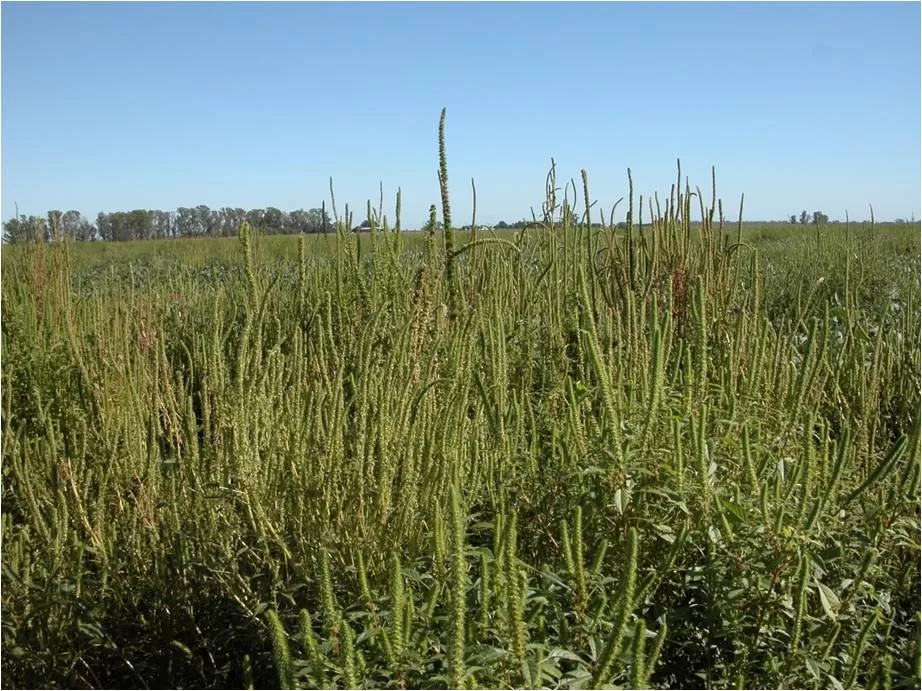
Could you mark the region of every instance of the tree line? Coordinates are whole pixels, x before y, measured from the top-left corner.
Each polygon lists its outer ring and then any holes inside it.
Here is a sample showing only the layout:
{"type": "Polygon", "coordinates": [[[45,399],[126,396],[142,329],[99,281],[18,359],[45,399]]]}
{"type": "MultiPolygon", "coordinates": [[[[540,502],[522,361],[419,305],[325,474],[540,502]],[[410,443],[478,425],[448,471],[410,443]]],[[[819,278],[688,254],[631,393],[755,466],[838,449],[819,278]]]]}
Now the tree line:
{"type": "Polygon", "coordinates": [[[77,210],[50,210],[45,217],[19,214],[3,224],[3,242],[15,243],[59,240],[94,241],[121,241],[197,237],[230,237],[236,235],[241,224],[246,221],[258,232],[266,234],[291,234],[332,232],[335,227],[324,206],[318,209],[298,210],[285,212],[273,207],[247,210],[235,208],[210,209],[206,204],[193,207],[180,207],[174,211],[142,210],[111,212],[100,212],[93,224],[77,210]]]}
{"type": "Polygon", "coordinates": [[[820,211],[814,211],[812,215],[805,210],[803,210],[799,218],[794,213],[789,217],[788,222],[791,224],[797,224],[799,219],[799,224],[806,225],[811,223],[815,225],[823,225],[827,223],[829,219],[827,215],[820,211]]]}

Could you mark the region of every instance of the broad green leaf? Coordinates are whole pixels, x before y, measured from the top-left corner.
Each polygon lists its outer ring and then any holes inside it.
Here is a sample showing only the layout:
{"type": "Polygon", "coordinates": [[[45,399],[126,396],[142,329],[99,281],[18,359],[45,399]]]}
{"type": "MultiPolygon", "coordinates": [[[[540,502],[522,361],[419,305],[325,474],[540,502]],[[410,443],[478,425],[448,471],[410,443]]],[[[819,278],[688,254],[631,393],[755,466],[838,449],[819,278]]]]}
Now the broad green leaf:
{"type": "Polygon", "coordinates": [[[840,691],[843,689],[842,684],[837,678],[830,674],[825,674],[830,683],[830,688],[836,689],[840,691]]]}
{"type": "Polygon", "coordinates": [[[808,657],[806,660],[807,668],[815,680],[819,681],[821,677],[820,676],[821,671],[819,662],[813,659],[808,657]]]}
{"type": "Polygon", "coordinates": [[[587,663],[579,656],[574,653],[564,649],[559,648],[555,648],[550,650],[545,659],[550,660],[563,659],[581,663],[582,665],[587,663]]]}
{"type": "Polygon", "coordinates": [[[841,603],[838,597],[829,587],[822,583],[818,579],[814,579],[817,586],[822,606],[826,614],[832,621],[836,621],[836,616],[841,606],[841,603]]]}
{"type": "Polygon", "coordinates": [[[542,682],[547,681],[556,681],[562,676],[562,672],[558,666],[548,661],[542,661],[541,666],[542,682]]]}

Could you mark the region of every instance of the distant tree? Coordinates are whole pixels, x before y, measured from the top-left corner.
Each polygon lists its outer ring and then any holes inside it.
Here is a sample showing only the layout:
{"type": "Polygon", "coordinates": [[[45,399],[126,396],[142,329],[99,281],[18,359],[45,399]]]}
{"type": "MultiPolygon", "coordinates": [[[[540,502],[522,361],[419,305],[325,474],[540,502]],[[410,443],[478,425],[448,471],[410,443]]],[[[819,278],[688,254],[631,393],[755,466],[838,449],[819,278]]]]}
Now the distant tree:
{"type": "Polygon", "coordinates": [[[265,211],[264,209],[251,209],[245,213],[245,219],[253,229],[258,229],[262,228],[265,211]]]}
{"type": "Polygon", "coordinates": [[[83,215],[78,210],[69,210],[60,216],[60,232],[62,237],[69,240],[88,241],[93,239],[95,235],[95,229],[83,215]]]}
{"type": "Polygon", "coordinates": [[[98,235],[96,227],[85,217],[81,213],[75,233],[75,239],[79,241],[92,241],[97,239],[98,235]]]}
{"type": "Polygon", "coordinates": [[[115,212],[108,214],[111,231],[111,239],[115,241],[127,241],[135,238],[130,221],[130,214],[125,212],[115,212]]]}
{"type": "Polygon", "coordinates": [[[220,210],[221,235],[225,237],[231,237],[236,236],[242,223],[246,220],[246,211],[241,208],[233,208],[225,207],[220,210]]]}
{"type": "Polygon", "coordinates": [[[139,209],[129,213],[129,223],[134,239],[147,240],[154,238],[153,211],[139,209]]]}
{"type": "MultiPolygon", "coordinates": [[[[94,226],[76,210],[67,211],[53,210],[46,212],[44,217],[16,216],[2,225],[3,241],[8,243],[61,240],[90,240],[119,241],[185,237],[227,237],[236,235],[241,224],[246,221],[263,233],[317,233],[334,230],[333,223],[324,206],[318,209],[301,209],[288,213],[275,208],[249,210],[227,207],[212,210],[206,204],[193,207],[180,207],[174,212],[138,209],[131,211],[99,212],[94,226]]],[[[370,225],[367,220],[363,225],[364,230],[370,225]]]]}
{"type": "Polygon", "coordinates": [[[3,241],[12,244],[18,244],[30,242],[37,242],[45,239],[47,220],[39,217],[21,215],[17,218],[11,219],[3,224],[3,241]]]}
{"type": "Polygon", "coordinates": [[[268,234],[283,233],[286,223],[286,214],[277,208],[272,207],[268,207],[265,211],[262,221],[263,231],[268,234]]]}
{"type": "Polygon", "coordinates": [[[205,236],[216,237],[220,235],[220,225],[212,213],[211,209],[206,205],[197,205],[194,210],[197,234],[205,236]]]}
{"type": "Polygon", "coordinates": [[[208,235],[212,237],[220,237],[225,236],[226,232],[225,230],[226,220],[224,209],[210,209],[208,217],[208,235]]]}
{"type": "Polygon", "coordinates": [[[286,217],[286,222],[285,233],[294,234],[306,233],[309,226],[307,212],[301,208],[288,213],[286,217]]]}
{"type": "Polygon", "coordinates": [[[11,244],[20,243],[25,241],[25,235],[21,231],[21,222],[19,218],[13,217],[3,223],[3,228],[2,239],[3,243],[7,243],[11,244]]]}
{"type": "Polygon", "coordinates": [[[120,241],[125,239],[123,230],[124,226],[123,212],[112,212],[106,214],[106,226],[108,230],[108,235],[106,239],[113,241],[120,241]]]}
{"type": "Polygon", "coordinates": [[[800,222],[803,226],[804,225],[808,224],[810,218],[806,210],[803,210],[800,216],[800,222]]]}
{"type": "Polygon", "coordinates": [[[176,211],[176,234],[180,237],[188,238],[195,237],[198,233],[199,228],[195,210],[186,206],[180,206],[176,211]]]}
{"type": "Polygon", "coordinates": [[[153,229],[153,236],[156,238],[173,238],[176,231],[175,226],[175,214],[170,212],[158,211],[152,211],[151,218],[153,229]]]}
{"type": "Polygon", "coordinates": [[[818,225],[824,225],[829,222],[828,216],[820,211],[815,211],[813,214],[813,224],[818,225]]]}
{"type": "Polygon", "coordinates": [[[111,226],[108,213],[100,212],[97,216],[96,223],[97,231],[101,240],[105,241],[112,240],[112,235],[111,226]]]}
{"type": "Polygon", "coordinates": [[[792,214],[789,218],[789,223],[792,224],[796,224],[797,222],[797,218],[796,214],[792,214]]]}
{"type": "Polygon", "coordinates": [[[97,217],[97,228],[101,239],[112,241],[126,241],[140,239],[145,239],[151,237],[152,231],[150,218],[151,212],[143,210],[137,210],[130,212],[114,212],[110,213],[100,212],[97,217]]]}
{"type": "Polygon", "coordinates": [[[311,209],[307,212],[308,218],[308,232],[317,233],[323,232],[333,227],[333,221],[323,207],[319,209],[315,208],[311,209]]]}
{"type": "Polygon", "coordinates": [[[294,234],[303,233],[318,233],[323,232],[325,221],[327,229],[332,226],[332,222],[324,210],[315,208],[309,210],[299,209],[288,213],[285,217],[285,232],[294,234]]]}
{"type": "Polygon", "coordinates": [[[498,229],[508,229],[509,225],[503,220],[502,220],[497,223],[495,227],[498,229]]]}

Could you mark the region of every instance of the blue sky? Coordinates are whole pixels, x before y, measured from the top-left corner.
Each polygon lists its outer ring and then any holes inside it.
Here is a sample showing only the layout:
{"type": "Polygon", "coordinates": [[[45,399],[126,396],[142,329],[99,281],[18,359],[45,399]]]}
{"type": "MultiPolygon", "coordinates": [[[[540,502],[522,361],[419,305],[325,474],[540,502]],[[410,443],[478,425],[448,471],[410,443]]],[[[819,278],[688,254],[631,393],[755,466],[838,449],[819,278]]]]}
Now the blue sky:
{"type": "Polygon", "coordinates": [[[440,109],[447,106],[447,147],[454,224],[470,223],[472,177],[477,185],[477,223],[510,222],[539,211],[551,156],[556,160],[560,184],[588,169],[592,199],[607,211],[627,190],[626,168],[633,171],[635,193],[667,195],[676,176],[675,160],[709,198],[711,164],[717,167],[718,194],[734,218],[743,192],[747,220],[776,220],[804,210],[822,210],[832,218],[866,219],[870,202],[878,219],[920,216],[920,3],[511,4],[130,3],[2,3],[2,218],[45,211],[76,208],[93,220],[98,212],[141,208],[171,210],[180,206],[313,208],[329,198],[329,176],[333,176],[340,212],[347,201],[361,219],[368,199],[377,206],[381,182],[391,223],[397,187],[402,189],[404,227],[418,227],[439,198],[437,132],[440,109]]]}

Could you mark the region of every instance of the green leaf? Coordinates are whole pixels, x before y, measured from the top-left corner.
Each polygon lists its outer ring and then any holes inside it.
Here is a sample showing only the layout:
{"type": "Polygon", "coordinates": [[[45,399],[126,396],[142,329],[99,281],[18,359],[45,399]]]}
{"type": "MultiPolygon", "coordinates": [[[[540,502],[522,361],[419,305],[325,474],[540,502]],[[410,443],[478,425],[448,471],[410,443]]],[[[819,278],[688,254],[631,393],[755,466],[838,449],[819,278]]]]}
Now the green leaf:
{"type": "Polygon", "coordinates": [[[592,675],[587,670],[579,669],[570,673],[567,678],[561,680],[561,687],[573,689],[581,689],[590,688],[592,675]]]}
{"type": "Polygon", "coordinates": [[[557,681],[562,676],[562,672],[558,666],[548,661],[543,661],[540,666],[541,668],[541,681],[557,681]]]}
{"type": "Polygon", "coordinates": [[[724,509],[726,509],[727,514],[733,518],[733,524],[737,526],[746,521],[746,510],[739,504],[731,500],[724,499],[721,503],[724,509]]]}
{"type": "Polygon", "coordinates": [[[670,526],[663,524],[656,524],[653,526],[656,531],[657,536],[662,539],[671,544],[675,541],[675,534],[673,530],[670,526]]]}
{"type": "Polygon", "coordinates": [[[826,614],[832,621],[836,621],[836,616],[841,606],[841,603],[838,597],[829,587],[822,583],[817,579],[813,579],[818,587],[821,604],[826,614]]]}
{"type": "Polygon", "coordinates": [[[745,589],[739,588],[726,592],[726,599],[728,602],[732,602],[738,599],[746,592],[745,589]]]}
{"type": "Polygon", "coordinates": [[[559,648],[555,648],[550,650],[545,659],[550,660],[565,659],[583,664],[587,664],[585,660],[576,654],[567,650],[559,648]]]}

